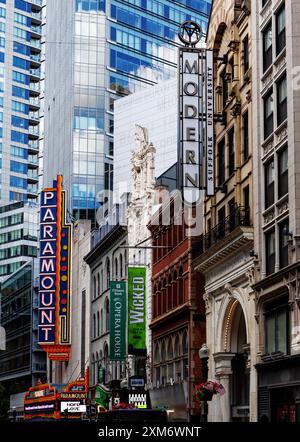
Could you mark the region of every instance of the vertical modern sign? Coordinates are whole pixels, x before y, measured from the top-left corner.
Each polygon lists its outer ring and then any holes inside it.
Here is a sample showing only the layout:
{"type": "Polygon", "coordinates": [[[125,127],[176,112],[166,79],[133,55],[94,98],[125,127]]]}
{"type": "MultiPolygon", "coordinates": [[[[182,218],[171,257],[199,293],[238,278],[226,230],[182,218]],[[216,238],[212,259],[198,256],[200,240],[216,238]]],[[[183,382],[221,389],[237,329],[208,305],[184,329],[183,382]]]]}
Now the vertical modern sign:
{"type": "Polygon", "coordinates": [[[126,283],[122,281],[118,282],[112,281],[110,283],[110,360],[117,361],[121,361],[125,360],[126,356],[126,283]]]}
{"type": "Polygon", "coordinates": [[[128,270],[128,354],[144,354],[146,351],[146,267],[129,267],[128,270]]]}
{"type": "Polygon", "coordinates": [[[180,48],[180,61],[179,98],[180,101],[179,106],[179,124],[180,150],[179,154],[181,167],[181,184],[184,201],[189,204],[195,203],[199,200],[201,184],[202,131],[201,130],[202,113],[201,104],[203,97],[202,84],[203,86],[203,52],[201,49],[187,48],[180,48]]]}
{"type": "Polygon", "coordinates": [[[56,181],[53,184],[53,188],[48,188],[41,192],[40,223],[40,279],[39,302],[39,342],[42,347],[48,354],[49,359],[64,361],[69,361],[71,340],[70,331],[70,304],[71,246],[71,225],[66,223],[65,208],[65,193],[62,189],[62,176],[58,176],[56,181]]]}
{"type": "Polygon", "coordinates": [[[214,82],[213,59],[213,51],[209,50],[206,50],[206,61],[205,84],[205,91],[206,113],[206,150],[206,192],[207,196],[213,196],[215,193],[215,187],[214,158],[214,82]]]}

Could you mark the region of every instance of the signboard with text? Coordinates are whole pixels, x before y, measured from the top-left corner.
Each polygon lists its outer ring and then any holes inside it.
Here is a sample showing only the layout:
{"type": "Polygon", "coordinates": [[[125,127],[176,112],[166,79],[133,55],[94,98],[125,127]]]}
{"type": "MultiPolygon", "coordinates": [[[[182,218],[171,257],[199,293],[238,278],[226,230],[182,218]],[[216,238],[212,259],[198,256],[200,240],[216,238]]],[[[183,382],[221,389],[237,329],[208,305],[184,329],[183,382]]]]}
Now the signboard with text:
{"type": "Polygon", "coordinates": [[[128,270],[128,354],[145,354],[146,350],[146,267],[129,267],[128,270]]]}
{"type": "Polygon", "coordinates": [[[126,283],[123,281],[118,282],[112,281],[110,283],[110,352],[110,361],[121,361],[125,360],[126,356],[126,283]]]}
{"type": "Polygon", "coordinates": [[[64,361],[68,361],[69,359],[71,341],[70,328],[70,315],[71,289],[70,285],[71,263],[71,225],[66,223],[65,210],[65,193],[62,189],[62,177],[58,176],[52,187],[41,191],[40,224],[40,278],[39,301],[39,343],[48,354],[49,359],[64,361]]]}

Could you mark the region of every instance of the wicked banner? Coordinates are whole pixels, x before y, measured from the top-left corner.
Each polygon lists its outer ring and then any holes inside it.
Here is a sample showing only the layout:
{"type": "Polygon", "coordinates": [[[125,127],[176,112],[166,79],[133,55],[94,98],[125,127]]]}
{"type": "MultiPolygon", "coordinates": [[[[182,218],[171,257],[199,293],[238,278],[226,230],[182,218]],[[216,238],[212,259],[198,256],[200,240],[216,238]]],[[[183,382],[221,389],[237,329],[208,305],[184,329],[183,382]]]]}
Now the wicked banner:
{"type": "Polygon", "coordinates": [[[146,350],[146,267],[129,267],[128,270],[128,354],[144,354],[146,350]]]}

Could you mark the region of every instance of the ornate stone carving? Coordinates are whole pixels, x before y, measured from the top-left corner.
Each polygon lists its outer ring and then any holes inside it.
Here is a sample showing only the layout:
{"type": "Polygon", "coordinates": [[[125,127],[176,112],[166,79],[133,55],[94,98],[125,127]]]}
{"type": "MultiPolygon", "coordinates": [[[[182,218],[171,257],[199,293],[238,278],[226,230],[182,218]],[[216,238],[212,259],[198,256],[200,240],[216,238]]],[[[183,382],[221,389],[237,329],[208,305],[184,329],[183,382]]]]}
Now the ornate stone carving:
{"type": "Polygon", "coordinates": [[[232,116],[235,117],[239,116],[241,113],[241,105],[240,101],[238,101],[231,107],[230,111],[232,116]]]}

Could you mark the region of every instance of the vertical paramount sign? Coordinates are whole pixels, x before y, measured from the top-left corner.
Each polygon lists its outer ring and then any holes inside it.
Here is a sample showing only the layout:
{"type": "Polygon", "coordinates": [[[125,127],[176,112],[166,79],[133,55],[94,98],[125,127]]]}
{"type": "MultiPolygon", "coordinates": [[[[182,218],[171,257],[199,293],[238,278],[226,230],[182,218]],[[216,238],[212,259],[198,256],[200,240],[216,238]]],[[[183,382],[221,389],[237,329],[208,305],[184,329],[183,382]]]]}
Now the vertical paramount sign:
{"type": "Polygon", "coordinates": [[[71,238],[71,225],[66,223],[65,218],[65,193],[62,189],[62,177],[58,175],[57,179],[53,184],[53,188],[45,189],[41,194],[40,223],[40,276],[39,299],[39,342],[42,347],[48,354],[49,359],[63,361],[69,361],[71,339],[70,338],[70,294],[71,238]]]}
{"type": "Polygon", "coordinates": [[[213,52],[202,49],[198,49],[194,46],[201,40],[201,29],[195,22],[187,21],[180,28],[179,38],[186,46],[179,49],[179,134],[178,171],[179,183],[185,203],[192,204],[199,202],[202,189],[206,189],[207,195],[210,196],[214,194],[214,123],[213,52]]]}

